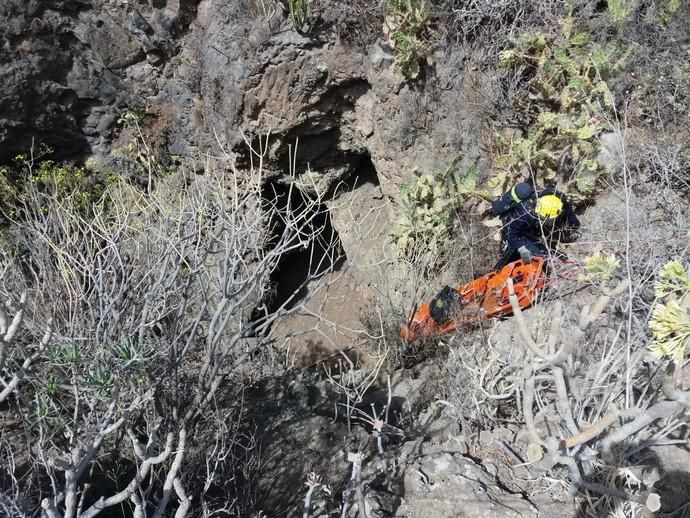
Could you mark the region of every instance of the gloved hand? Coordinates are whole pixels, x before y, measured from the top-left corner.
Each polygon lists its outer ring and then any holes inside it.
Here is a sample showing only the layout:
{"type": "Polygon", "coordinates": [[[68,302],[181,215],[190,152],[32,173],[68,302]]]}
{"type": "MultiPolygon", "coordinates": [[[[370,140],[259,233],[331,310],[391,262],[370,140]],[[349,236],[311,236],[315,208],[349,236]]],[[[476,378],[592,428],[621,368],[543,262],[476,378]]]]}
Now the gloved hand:
{"type": "Polygon", "coordinates": [[[517,250],[523,263],[525,264],[529,264],[530,263],[532,258],[532,254],[529,249],[525,246],[524,245],[520,247],[517,250]]]}

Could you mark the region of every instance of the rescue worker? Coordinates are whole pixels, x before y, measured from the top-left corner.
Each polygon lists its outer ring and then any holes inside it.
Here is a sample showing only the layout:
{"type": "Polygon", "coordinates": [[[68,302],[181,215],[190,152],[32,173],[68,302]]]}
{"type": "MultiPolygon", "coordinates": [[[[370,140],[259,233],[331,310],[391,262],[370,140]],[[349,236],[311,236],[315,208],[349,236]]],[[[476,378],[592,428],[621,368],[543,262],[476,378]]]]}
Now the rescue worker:
{"type": "MultiPolygon", "coordinates": [[[[508,191],[496,199],[492,204],[492,212],[494,216],[499,216],[503,219],[509,216],[514,209],[523,202],[533,197],[534,193],[532,185],[526,182],[519,182],[508,191]]],[[[503,221],[504,225],[507,221],[503,221]]]]}
{"type": "MultiPolygon", "coordinates": [[[[501,233],[502,245],[502,254],[494,269],[499,270],[509,263],[521,258],[524,263],[530,263],[532,256],[545,256],[560,241],[570,241],[576,239],[580,223],[567,199],[566,195],[554,189],[548,188],[520,199],[516,194],[512,206],[501,215],[502,223],[501,233]],[[519,203],[514,202],[519,198],[519,203]]],[[[527,194],[527,187],[517,187],[525,184],[519,184],[512,190],[518,190],[523,194],[527,194]]]]}

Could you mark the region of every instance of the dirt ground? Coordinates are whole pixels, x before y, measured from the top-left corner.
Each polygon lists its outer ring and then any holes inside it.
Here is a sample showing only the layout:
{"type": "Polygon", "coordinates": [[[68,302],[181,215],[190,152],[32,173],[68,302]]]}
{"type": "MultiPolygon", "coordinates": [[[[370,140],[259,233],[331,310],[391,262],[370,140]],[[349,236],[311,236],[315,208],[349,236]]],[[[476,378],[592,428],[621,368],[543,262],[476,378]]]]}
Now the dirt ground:
{"type": "Polygon", "coordinates": [[[360,320],[360,315],[370,303],[367,295],[348,270],[346,263],[340,270],[327,275],[310,286],[310,297],[303,303],[298,311],[278,321],[271,331],[271,336],[284,337],[281,347],[285,351],[287,367],[299,369],[315,366],[319,362],[337,362],[347,356],[353,364],[360,365],[367,362],[367,357],[355,346],[367,334],[360,320]]]}

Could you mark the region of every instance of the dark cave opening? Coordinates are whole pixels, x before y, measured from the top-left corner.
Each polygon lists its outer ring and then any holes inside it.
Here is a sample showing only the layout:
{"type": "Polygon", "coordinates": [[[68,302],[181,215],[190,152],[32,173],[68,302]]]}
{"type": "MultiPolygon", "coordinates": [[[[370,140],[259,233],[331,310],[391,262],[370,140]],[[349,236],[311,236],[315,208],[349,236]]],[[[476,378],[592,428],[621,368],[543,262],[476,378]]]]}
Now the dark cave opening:
{"type": "MultiPolygon", "coordinates": [[[[266,207],[274,208],[274,214],[269,222],[270,234],[269,246],[274,246],[285,230],[285,221],[281,216],[289,209],[295,212],[307,211],[306,245],[283,255],[270,276],[270,288],[258,306],[253,309],[249,323],[255,325],[260,325],[265,318],[284,305],[288,310],[307,296],[309,282],[322,276],[339,270],[348,259],[337,231],[333,225],[328,207],[325,202],[317,203],[307,194],[295,186],[279,181],[274,181],[266,184],[261,192],[266,207]]],[[[346,192],[350,192],[365,184],[379,185],[377,172],[368,154],[359,156],[349,175],[330,189],[324,197],[325,201],[334,199],[346,192]]]]}
{"type": "Polygon", "coordinates": [[[309,282],[341,267],[346,258],[339,236],[332,224],[328,207],[323,203],[317,203],[307,194],[295,187],[272,181],[264,187],[262,194],[265,205],[276,209],[269,224],[271,237],[268,245],[274,247],[287,227],[282,216],[288,209],[298,213],[305,212],[306,222],[304,227],[305,245],[282,255],[277,266],[270,275],[270,288],[261,303],[253,310],[250,320],[250,324],[260,324],[266,317],[284,305],[288,310],[306,296],[309,282]]]}
{"type": "Polygon", "coordinates": [[[370,156],[366,154],[360,157],[357,165],[343,183],[347,187],[351,190],[358,188],[366,184],[371,184],[376,186],[380,186],[378,175],[370,156]]]}

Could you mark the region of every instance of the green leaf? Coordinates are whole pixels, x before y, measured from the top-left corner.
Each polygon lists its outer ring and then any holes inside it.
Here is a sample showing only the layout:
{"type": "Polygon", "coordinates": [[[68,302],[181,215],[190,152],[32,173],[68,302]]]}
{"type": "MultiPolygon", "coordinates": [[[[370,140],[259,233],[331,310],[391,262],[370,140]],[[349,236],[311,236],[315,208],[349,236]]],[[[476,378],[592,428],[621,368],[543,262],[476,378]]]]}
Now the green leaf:
{"type": "Polygon", "coordinates": [[[608,8],[608,12],[612,22],[620,29],[624,28],[629,16],[631,15],[634,9],[633,4],[630,0],[607,0],[608,8]]]}
{"type": "Polygon", "coordinates": [[[517,150],[524,159],[528,160],[532,153],[532,149],[533,145],[532,141],[528,139],[520,139],[517,143],[517,150]]]}
{"type": "Polygon", "coordinates": [[[580,47],[587,45],[590,41],[590,37],[588,33],[584,32],[579,32],[573,36],[570,40],[572,45],[580,47]]]}
{"type": "Polygon", "coordinates": [[[499,59],[498,64],[499,68],[503,68],[505,69],[510,68],[516,64],[517,60],[517,56],[514,50],[510,49],[508,50],[504,50],[499,53],[499,59]]]}
{"type": "Polygon", "coordinates": [[[477,187],[477,166],[473,164],[467,171],[464,176],[455,175],[454,178],[456,184],[456,188],[459,194],[467,194],[471,193],[475,191],[477,187]]]}
{"type": "Polygon", "coordinates": [[[567,85],[568,88],[579,89],[581,89],[585,87],[585,78],[580,75],[574,75],[570,77],[570,78],[567,85]]]}
{"type": "Polygon", "coordinates": [[[592,190],[594,186],[595,179],[589,176],[581,175],[576,178],[576,184],[578,191],[584,194],[589,194],[592,190]]]}
{"type": "Polygon", "coordinates": [[[576,143],[578,147],[581,152],[582,156],[588,156],[592,153],[594,152],[595,148],[593,144],[589,142],[585,141],[580,141],[576,143]]]}
{"type": "Polygon", "coordinates": [[[557,66],[558,66],[555,60],[551,59],[545,59],[541,66],[542,69],[545,74],[545,75],[549,76],[553,75],[556,71],[557,66]]]}
{"type": "Polygon", "coordinates": [[[558,115],[552,112],[546,111],[547,112],[542,112],[538,115],[537,120],[537,124],[540,125],[546,129],[550,129],[555,127],[559,124],[557,124],[558,115]]]}
{"type": "Polygon", "coordinates": [[[488,180],[487,184],[492,188],[498,187],[501,183],[501,178],[498,176],[494,176],[488,180]]]}
{"type": "Polygon", "coordinates": [[[681,4],[680,0],[669,0],[665,8],[665,9],[668,13],[673,14],[677,12],[680,8],[681,4]]]}
{"type": "Polygon", "coordinates": [[[610,55],[605,49],[598,45],[594,45],[590,53],[590,58],[596,70],[600,75],[602,77],[606,77],[608,74],[611,66],[610,55]]]}
{"type": "Polygon", "coordinates": [[[594,159],[589,159],[584,161],[583,160],[583,165],[584,169],[593,173],[598,172],[599,168],[598,162],[594,159]]]}
{"type": "Polygon", "coordinates": [[[567,86],[561,91],[560,100],[563,109],[568,110],[572,108],[577,108],[582,105],[582,100],[581,95],[579,89],[573,88],[567,86]]]}
{"type": "Polygon", "coordinates": [[[589,124],[582,127],[577,130],[577,138],[581,140],[588,140],[594,137],[596,133],[596,127],[589,124]]]}
{"type": "Polygon", "coordinates": [[[569,60],[567,51],[564,47],[559,47],[554,50],[553,57],[559,62],[565,62],[563,61],[569,60]]]}
{"type": "Polygon", "coordinates": [[[544,34],[539,33],[525,32],[518,38],[517,43],[521,46],[527,49],[532,49],[541,50],[546,47],[546,39],[544,34]]]}

